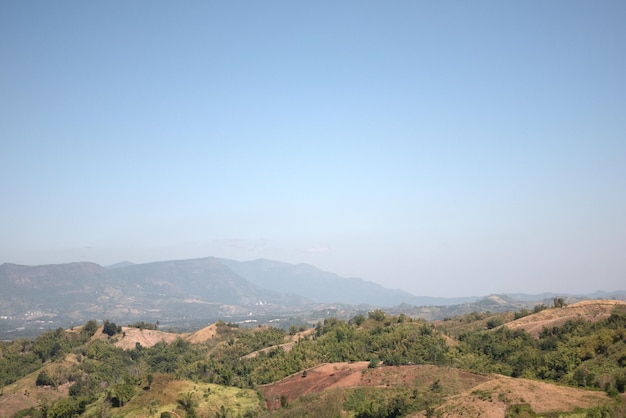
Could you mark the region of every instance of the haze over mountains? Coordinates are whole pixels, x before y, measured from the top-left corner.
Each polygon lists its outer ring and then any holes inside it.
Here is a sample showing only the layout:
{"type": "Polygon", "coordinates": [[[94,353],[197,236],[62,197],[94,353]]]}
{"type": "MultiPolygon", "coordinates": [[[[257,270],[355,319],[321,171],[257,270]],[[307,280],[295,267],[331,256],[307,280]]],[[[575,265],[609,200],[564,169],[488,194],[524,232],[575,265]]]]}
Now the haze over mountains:
{"type": "MultiPolygon", "coordinates": [[[[0,266],[0,334],[35,326],[43,329],[82,323],[89,319],[109,319],[130,322],[137,320],[149,320],[169,324],[211,321],[221,318],[240,321],[260,321],[274,318],[298,316],[302,318],[309,312],[318,311],[330,314],[332,309],[358,309],[365,310],[369,307],[391,307],[402,305],[405,310],[421,306],[471,305],[468,309],[497,309],[503,305],[522,306],[519,301],[531,302],[551,298],[550,293],[535,297],[524,295],[486,299],[476,296],[464,298],[434,298],[413,295],[401,290],[389,289],[378,284],[357,278],[344,278],[307,264],[291,264],[263,259],[243,262],[210,257],[196,259],[164,261],[141,264],[123,262],[107,267],[88,262],[35,266],[26,266],[6,263],[0,266]],[[483,303],[482,308],[470,304],[483,303]]],[[[430,317],[438,316],[430,310],[430,317]]],[[[440,308],[439,315],[445,315],[440,308]]]]}

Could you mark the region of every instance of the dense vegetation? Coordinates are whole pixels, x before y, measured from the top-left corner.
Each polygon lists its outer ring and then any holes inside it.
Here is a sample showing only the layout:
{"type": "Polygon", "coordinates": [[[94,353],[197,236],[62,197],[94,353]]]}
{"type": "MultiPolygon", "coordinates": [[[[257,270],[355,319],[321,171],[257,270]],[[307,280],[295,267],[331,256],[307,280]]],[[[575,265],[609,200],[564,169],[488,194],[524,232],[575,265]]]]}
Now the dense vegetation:
{"type": "Polygon", "coordinates": [[[544,328],[539,338],[535,339],[523,330],[512,330],[506,327],[500,327],[489,332],[468,332],[458,335],[459,343],[455,364],[466,369],[483,372],[492,372],[514,377],[524,377],[552,381],[578,387],[601,388],[613,395],[624,392],[626,383],[626,309],[617,307],[609,318],[596,322],[590,322],[583,319],[569,320],[561,327],[544,328]]]}
{"type": "Polygon", "coordinates": [[[16,340],[8,342],[0,342],[0,388],[40,368],[44,363],[59,360],[74,349],[84,345],[94,334],[98,328],[96,321],[88,321],[82,328],[79,333],[68,333],[61,328],[45,333],[33,340],[16,340]]]}
{"type": "MultiPolygon", "coordinates": [[[[100,405],[100,415],[105,405],[114,409],[125,405],[142,390],[150,390],[155,377],[166,375],[195,382],[254,390],[260,385],[270,383],[324,362],[368,361],[372,368],[387,365],[426,364],[452,366],[483,373],[497,373],[509,376],[544,380],[577,387],[598,388],[615,397],[626,388],[626,309],[615,309],[609,318],[596,322],[573,320],[560,327],[545,329],[537,340],[523,330],[513,330],[500,326],[506,320],[506,315],[472,314],[457,320],[469,324],[483,323],[482,327],[470,326],[455,336],[458,343],[450,344],[445,335],[447,329],[402,315],[390,316],[379,310],[344,321],[333,318],[326,319],[295,343],[289,351],[279,347],[290,333],[269,326],[248,330],[222,322],[217,323],[217,336],[202,344],[193,344],[181,338],[170,344],[161,342],[151,347],[143,347],[138,343],[132,351],[119,348],[112,344],[122,331],[116,324],[106,321],[99,333],[108,334],[92,338],[99,328],[95,321],[90,321],[79,330],[52,330],[33,340],[18,340],[0,343],[0,388],[38,370],[36,384],[57,387],[69,383],[69,397],[25,411],[17,416],[73,417],[81,414],[97,415],[90,406],[100,405]],[[260,350],[254,357],[245,355],[260,350]]],[[[412,411],[424,411],[431,415],[441,398],[437,386],[418,392],[415,388],[355,389],[344,396],[325,400],[356,417],[385,417],[402,416],[412,411]]],[[[196,416],[196,402],[191,394],[181,393],[178,403],[188,416],[196,416]]],[[[242,416],[257,416],[261,411],[251,409],[237,413],[242,416]]],[[[149,323],[133,324],[143,329],[155,329],[149,323]]],[[[520,317],[530,312],[519,312],[514,315],[520,317]]],[[[222,416],[229,416],[225,409],[222,416]]]]}

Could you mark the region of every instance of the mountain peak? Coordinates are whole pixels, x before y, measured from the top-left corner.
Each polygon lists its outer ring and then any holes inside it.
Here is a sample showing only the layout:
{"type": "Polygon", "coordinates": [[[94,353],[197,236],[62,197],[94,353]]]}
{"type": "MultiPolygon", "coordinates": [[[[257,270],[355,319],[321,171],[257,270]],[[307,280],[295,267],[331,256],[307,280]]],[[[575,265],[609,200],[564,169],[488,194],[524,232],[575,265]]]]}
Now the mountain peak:
{"type": "Polygon", "coordinates": [[[126,260],[124,261],[123,261],[106,266],[107,269],[111,269],[122,268],[132,266],[136,264],[126,260]]]}

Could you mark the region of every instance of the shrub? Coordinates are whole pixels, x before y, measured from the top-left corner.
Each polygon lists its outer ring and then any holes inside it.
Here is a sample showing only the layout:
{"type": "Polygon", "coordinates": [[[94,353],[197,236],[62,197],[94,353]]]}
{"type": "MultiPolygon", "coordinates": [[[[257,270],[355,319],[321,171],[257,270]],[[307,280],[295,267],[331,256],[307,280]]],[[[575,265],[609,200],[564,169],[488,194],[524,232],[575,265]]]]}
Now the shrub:
{"type": "Polygon", "coordinates": [[[45,370],[39,373],[36,380],[36,386],[54,386],[54,383],[52,379],[45,370]]]}
{"type": "Polygon", "coordinates": [[[103,333],[108,335],[111,336],[115,335],[117,333],[121,332],[121,326],[117,326],[114,322],[111,322],[107,320],[104,321],[103,333]]]}
{"type": "Polygon", "coordinates": [[[369,312],[368,315],[369,318],[379,322],[382,322],[385,318],[385,312],[379,309],[376,309],[376,310],[369,312]]]}
{"type": "Polygon", "coordinates": [[[492,318],[487,321],[487,329],[492,329],[502,325],[502,319],[500,318],[492,318]]]}
{"type": "Polygon", "coordinates": [[[90,337],[94,335],[98,328],[98,323],[94,320],[89,320],[83,327],[81,331],[82,334],[83,332],[86,336],[90,337]]]}

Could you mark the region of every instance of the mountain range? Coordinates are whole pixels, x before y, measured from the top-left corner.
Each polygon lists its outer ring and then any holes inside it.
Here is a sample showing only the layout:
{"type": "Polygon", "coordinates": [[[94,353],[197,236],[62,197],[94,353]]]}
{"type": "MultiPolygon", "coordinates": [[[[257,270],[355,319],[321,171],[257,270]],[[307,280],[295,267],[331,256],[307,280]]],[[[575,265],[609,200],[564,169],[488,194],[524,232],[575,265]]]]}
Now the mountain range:
{"type": "MultiPolygon", "coordinates": [[[[139,264],[124,262],[106,267],[90,262],[28,266],[7,263],[0,265],[0,335],[81,323],[89,319],[107,319],[131,322],[135,320],[159,321],[165,324],[177,325],[211,321],[222,318],[235,321],[257,321],[275,318],[300,316],[315,311],[328,315],[337,314],[342,311],[366,311],[374,307],[410,307],[415,313],[415,307],[464,305],[464,310],[481,309],[471,304],[484,303],[487,309],[499,308],[492,300],[479,297],[457,298],[436,298],[416,296],[401,290],[386,288],[376,283],[357,278],[345,278],[307,264],[291,264],[263,259],[243,262],[212,257],[195,259],[164,261],[139,264]]],[[[516,300],[534,301],[528,294],[497,299],[517,308],[516,300]]],[[[438,309],[441,316],[451,310],[438,309]]]]}

